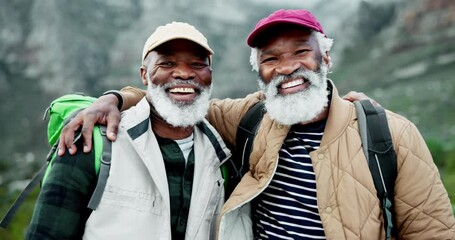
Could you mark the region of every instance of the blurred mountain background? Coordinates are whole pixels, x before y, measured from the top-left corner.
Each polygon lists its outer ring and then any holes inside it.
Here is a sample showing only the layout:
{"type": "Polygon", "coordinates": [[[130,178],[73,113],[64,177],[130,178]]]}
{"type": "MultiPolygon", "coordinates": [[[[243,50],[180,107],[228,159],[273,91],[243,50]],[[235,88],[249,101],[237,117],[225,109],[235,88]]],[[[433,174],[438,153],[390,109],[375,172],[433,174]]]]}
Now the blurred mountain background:
{"type": "MultiPolygon", "coordinates": [[[[455,0],[385,0],[381,1],[337,0],[318,1],[314,0],[173,0],[133,0],[129,1],[115,0],[49,0],[45,1],[29,0],[0,0],[0,132],[2,136],[0,143],[0,214],[1,217],[18,193],[43,163],[49,148],[46,135],[46,123],[42,118],[45,110],[54,98],[68,93],[80,92],[96,96],[109,89],[119,89],[127,85],[142,86],[139,76],[140,56],[144,42],[157,26],[173,21],[189,22],[205,34],[215,52],[213,63],[214,88],[213,96],[218,98],[231,97],[241,97],[257,89],[256,84],[257,77],[249,65],[250,50],[245,43],[246,37],[258,20],[276,10],[283,8],[305,8],[310,10],[319,18],[327,35],[336,40],[331,55],[335,65],[330,78],[334,80],[343,95],[350,90],[365,92],[384,106],[409,118],[419,127],[431,150],[453,203],[455,199],[455,68],[455,0]]],[[[34,201],[33,196],[20,211],[20,215],[9,230],[0,230],[0,239],[22,239],[25,227],[29,220],[34,201]]]]}

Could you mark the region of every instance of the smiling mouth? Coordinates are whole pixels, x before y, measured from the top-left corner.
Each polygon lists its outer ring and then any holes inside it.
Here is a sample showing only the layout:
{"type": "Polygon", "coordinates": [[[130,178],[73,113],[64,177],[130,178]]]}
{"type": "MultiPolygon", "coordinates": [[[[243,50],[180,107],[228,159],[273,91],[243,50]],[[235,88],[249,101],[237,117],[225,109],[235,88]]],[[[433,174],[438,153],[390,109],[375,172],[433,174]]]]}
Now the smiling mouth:
{"type": "Polygon", "coordinates": [[[283,83],[279,86],[279,88],[284,89],[286,89],[291,88],[296,86],[301,85],[305,82],[304,79],[297,79],[283,83]]]}
{"type": "Polygon", "coordinates": [[[193,88],[183,87],[177,87],[179,88],[174,88],[167,90],[171,93],[176,94],[192,94],[196,93],[195,89],[193,88]]]}
{"type": "Polygon", "coordinates": [[[302,77],[303,78],[298,78],[290,80],[288,80],[278,85],[278,92],[281,94],[292,94],[297,92],[306,90],[309,87],[310,83],[308,80],[302,77]]]}
{"type": "Polygon", "coordinates": [[[178,102],[183,103],[187,103],[187,104],[191,103],[195,101],[200,92],[201,91],[197,88],[190,86],[176,86],[169,88],[165,91],[167,92],[169,97],[175,101],[178,102]]]}

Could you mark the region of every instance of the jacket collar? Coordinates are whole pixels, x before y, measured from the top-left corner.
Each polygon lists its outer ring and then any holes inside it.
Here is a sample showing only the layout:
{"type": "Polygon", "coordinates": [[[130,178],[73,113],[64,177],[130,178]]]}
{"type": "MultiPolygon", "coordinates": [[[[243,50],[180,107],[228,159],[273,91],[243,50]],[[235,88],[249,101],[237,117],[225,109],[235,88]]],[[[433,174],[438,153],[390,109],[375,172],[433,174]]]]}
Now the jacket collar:
{"type": "MultiPolygon", "coordinates": [[[[125,127],[130,138],[136,143],[140,145],[145,143],[147,141],[134,141],[149,130],[149,128],[151,132],[150,115],[150,104],[145,97],[135,106],[126,111],[122,115],[121,125],[125,127]]],[[[220,161],[224,160],[230,156],[230,152],[224,143],[220,135],[216,131],[208,122],[205,118],[202,122],[198,123],[194,129],[195,132],[199,131],[208,138],[216,153],[216,154],[220,161]]],[[[139,149],[145,149],[146,146],[139,146],[139,149]]]]}
{"type": "Polygon", "coordinates": [[[328,84],[332,90],[331,99],[329,107],[329,112],[326,127],[324,131],[323,137],[321,141],[321,147],[333,141],[338,138],[340,134],[344,132],[344,130],[348,125],[349,122],[352,117],[352,111],[347,111],[351,106],[350,102],[344,100],[339,96],[338,91],[334,84],[331,80],[328,80],[328,84]]]}

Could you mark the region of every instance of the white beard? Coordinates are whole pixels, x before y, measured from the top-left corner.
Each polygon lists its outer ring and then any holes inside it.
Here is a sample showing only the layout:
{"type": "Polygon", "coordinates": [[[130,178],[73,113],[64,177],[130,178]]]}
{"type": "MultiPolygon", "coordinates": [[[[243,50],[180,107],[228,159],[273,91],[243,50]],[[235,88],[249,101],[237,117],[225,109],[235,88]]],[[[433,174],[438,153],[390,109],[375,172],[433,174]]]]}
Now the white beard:
{"type": "Polygon", "coordinates": [[[312,120],[318,116],[325,108],[328,104],[327,77],[326,79],[328,67],[323,61],[319,72],[304,70],[300,70],[294,73],[290,76],[281,75],[274,77],[269,84],[265,84],[262,80],[258,80],[259,86],[265,95],[265,106],[271,118],[282,124],[291,125],[312,120]],[[299,77],[300,76],[310,81],[310,86],[306,89],[293,94],[282,95],[278,93],[278,85],[289,78],[299,77]]]}
{"type": "Polygon", "coordinates": [[[156,85],[152,84],[148,76],[148,81],[149,85],[147,91],[147,100],[153,105],[157,112],[166,122],[175,127],[191,127],[200,122],[205,118],[209,107],[209,101],[211,93],[211,87],[203,87],[193,81],[186,80],[184,81],[178,80],[162,85],[156,85]],[[195,102],[190,103],[175,101],[166,94],[166,89],[178,83],[191,84],[197,86],[201,91],[194,101],[195,102]]]}

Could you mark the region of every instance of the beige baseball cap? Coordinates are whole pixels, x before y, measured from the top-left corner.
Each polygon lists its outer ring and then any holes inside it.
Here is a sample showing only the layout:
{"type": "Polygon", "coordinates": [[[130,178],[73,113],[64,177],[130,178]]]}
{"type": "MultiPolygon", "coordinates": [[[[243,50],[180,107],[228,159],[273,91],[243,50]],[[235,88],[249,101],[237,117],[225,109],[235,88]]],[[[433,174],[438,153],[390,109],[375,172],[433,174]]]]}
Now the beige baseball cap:
{"type": "Polygon", "coordinates": [[[208,42],[204,35],[200,32],[193,26],[187,23],[179,22],[173,22],[167,24],[163,26],[158,27],[149,37],[146,42],[143,49],[142,56],[142,63],[149,52],[160,45],[171,40],[178,39],[185,39],[193,42],[201,46],[207,50],[213,56],[213,50],[209,47],[208,42]]]}

